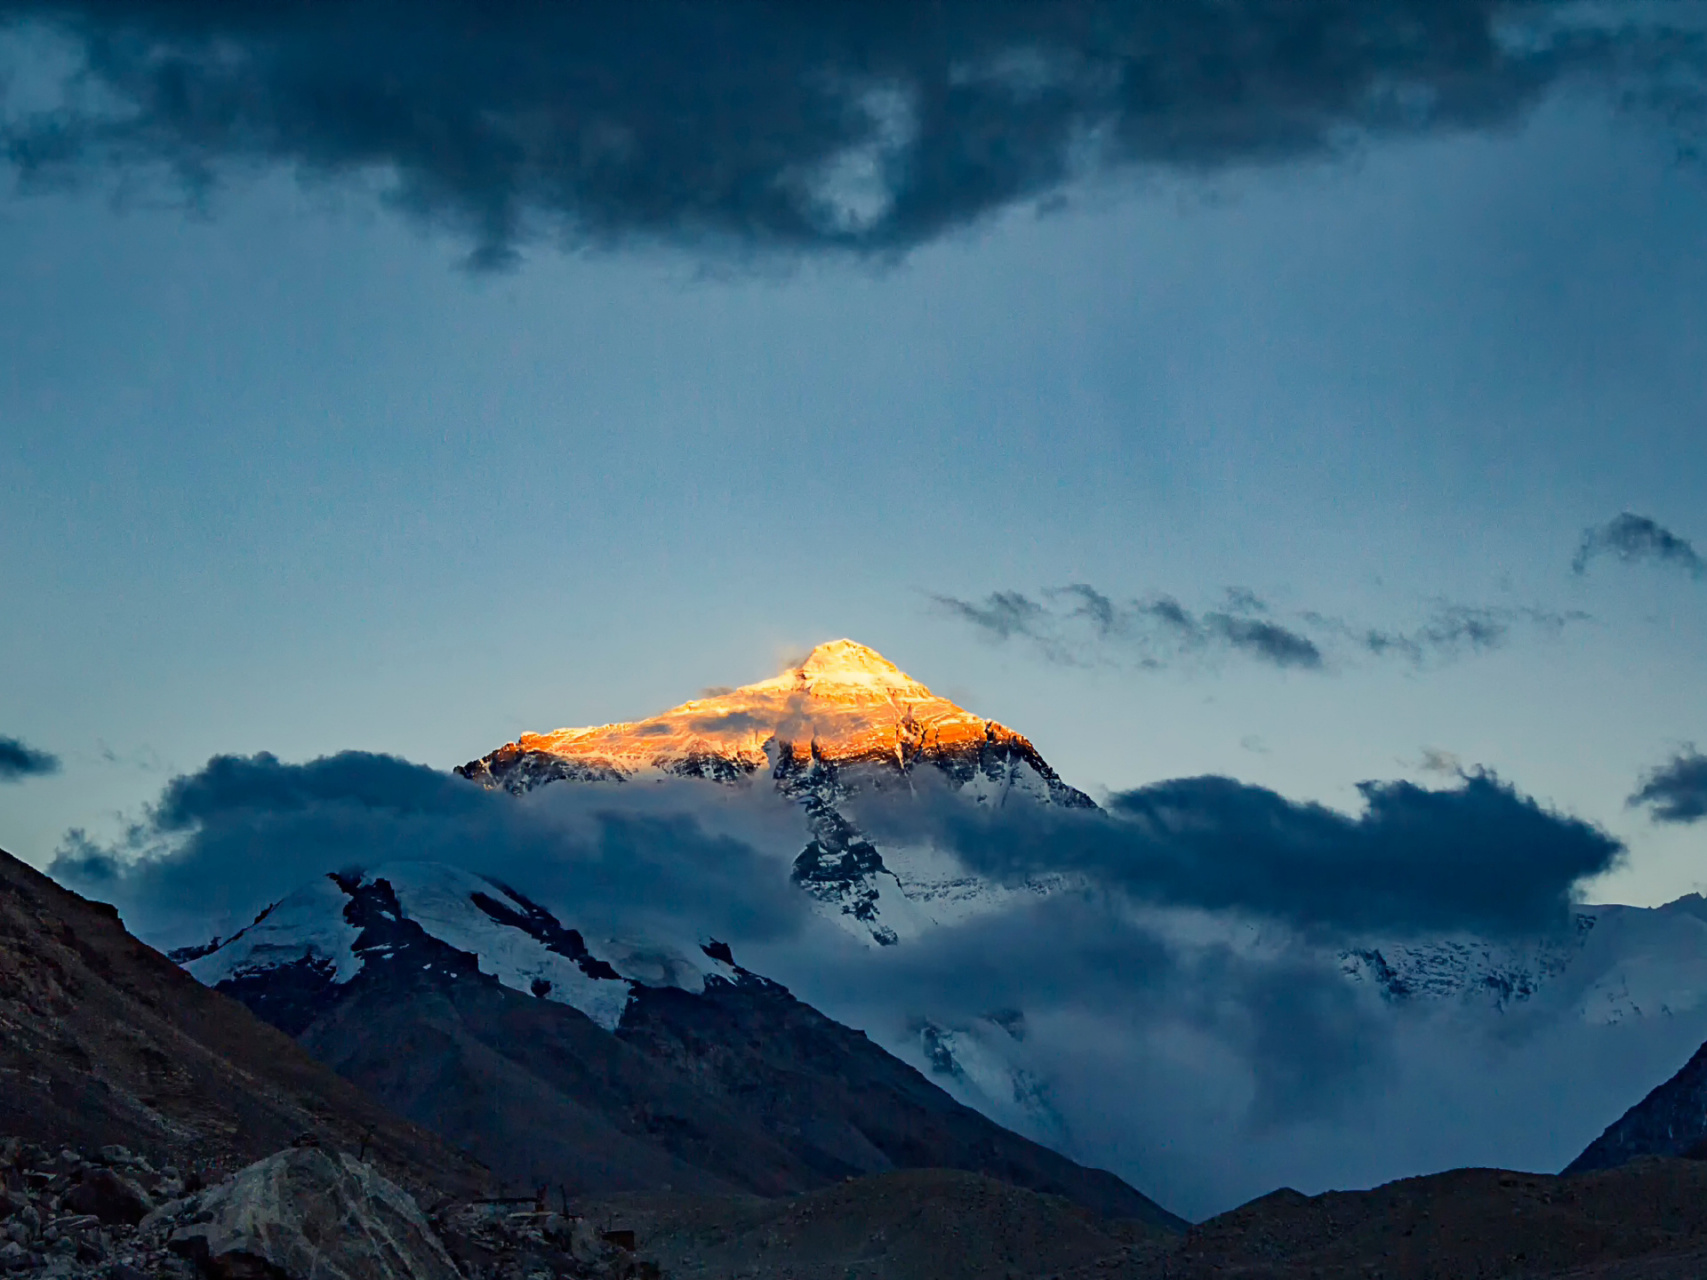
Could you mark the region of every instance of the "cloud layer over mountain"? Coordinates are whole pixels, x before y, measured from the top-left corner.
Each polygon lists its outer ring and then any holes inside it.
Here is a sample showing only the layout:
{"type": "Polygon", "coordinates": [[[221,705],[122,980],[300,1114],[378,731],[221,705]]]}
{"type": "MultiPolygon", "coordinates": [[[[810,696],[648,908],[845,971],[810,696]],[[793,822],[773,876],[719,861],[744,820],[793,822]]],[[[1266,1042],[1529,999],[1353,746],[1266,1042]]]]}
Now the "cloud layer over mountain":
{"type": "Polygon", "coordinates": [[[1365,811],[1355,817],[1222,776],[1169,780],[1109,797],[1105,811],[974,808],[945,795],[936,803],[871,801],[856,810],[874,829],[900,838],[925,822],[975,870],[1009,883],[1064,870],[1089,875],[1096,884],[1149,904],[1246,913],[1305,930],[1396,935],[1464,930],[1490,936],[1542,932],[1564,925],[1573,886],[1616,865],[1625,853],[1619,841],[1587,822],[1549,811],[1490,773],[1472,773],[1445,789],[1429,790],[1404,781],[1361,783],[1365,811]]]}
{"type": "MultiPolygon", "coordinates": [[[[1498,1116],[1420,1132],[1394,1100],[1395,1081],[1479,1078],[1481,1041],[1435,1046],[1422,1023],[1345,980],[1337,959],[1342,942],[1369,930],[1547,928],[1573,881],[1616,858],[1619,846],[1594,828],[1547,811],[1492,776],[1470,775],[1437,792],[1399,783],[1369,784],[1362,815],[1345,815],[1223,778],[1175,780],[1113,797],[1109,812],[1059,824],[976,811],[929,792],[896,820],[960,843],[972,868],[997,877],[1066,872],[1077,887],[1043,899],[1024,893],[999,912],[875,950],[824,921],[802,928],[807,898],[787,882],[787,864],[807,835],[793,805],[749,802],[739,790],[688,781],[602,787],[557,784],[518,798],[391,757],[349,752],[297,765],[266,756],[220,757],[171,783],[119,848],[100,848],[74,832],[52,872],[78,889],[118,902],[132,926],[165,942],[201,940],[185,930],[223,912],[230,928],[297,886],[334,869],[416,859],[446,862],[513,883],[593,939],[606,932],[731,940],[740,960],[920,1063],[921,1034],[961,1038],[949,1086],[982,1089],[997,1118],[1111,1168],[1190,1213],[1224,1207],[1278,1179],[1343,1181],[1390,1172],[1399,1151],[1422,1166],[1500,1134],[1498,1116]],[[993,1038],[1025,1074],[991,1092],[976,1076],[979,1036],[993,1038]]],[[[1503,1025],[1520,1043],[1529,1033],[1515,1016],[1503,1025]]],[[[1467,1116],[1486,1101],[1478,1093],[1462,1102],[1467,1116]]]]}
{"type": "Polygon", "coordinates": [[[740,839],[712,833],[684,806],[650,810],[597,801],[564,787],[531,804],[474,786],[455,776],[389,756],[353,751],[291,765],[268,754],[214,757],[200,772],[171,779],[155,806],[118,847],[100,847],[73,831],[49,870],[67,883],[116,899],[130,911],[133,926],[174,943],[199,939],[174,932],[224,917],[228,928],[307,881],[335,870],[399,861],[439,861],[512,882],[545,900],[576,905],[578,915],[606,928],[764,938],[796,928],[804,909],[775,864],[740,839]]]}
{"type": "MultiPolygon", "coordinates": [[[[1185,172],[1335,154],[1362,137],[1499,127],[1518,118],[1554,86],[1576,75],[1616,83],[1623,101],[1664,107],[1699,91],[1700,40],[1663,17],[1612,22],[1478,0],[1361,0],[1295,5],[1083,0],[1057,5],[959,0],[925,6],[735,0],[709,7],[680,0],[648,6],[435,0],[402,8],[383,0],[235,5],[193,0],[3,0],[0,23],[68,38],[76,63],[55,105],[10,114],[0,144],[26,179],[50,179],[110,166],[166,165],[196,192],[241,167],[279,165],[318,175],[376,174],[390,181],[393,204],[468,237],[476,263],[499,265],[536,234],[585,243],[661,240],[779,249],[904,250],[1094,171],[1152,165],[1185,172]]],[[[33,76],[53,59],[28,56],[33,76]]]]}

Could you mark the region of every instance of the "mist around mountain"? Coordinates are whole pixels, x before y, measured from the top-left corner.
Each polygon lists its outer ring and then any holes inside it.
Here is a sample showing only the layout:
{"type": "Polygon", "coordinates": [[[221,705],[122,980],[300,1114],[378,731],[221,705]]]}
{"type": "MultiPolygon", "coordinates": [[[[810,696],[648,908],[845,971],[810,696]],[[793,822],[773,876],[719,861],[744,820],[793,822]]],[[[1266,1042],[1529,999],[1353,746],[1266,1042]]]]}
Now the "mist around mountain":
{"type": "MultiPolygon", "coordinates": [[[[297,765],[265,756],[220,758],[170,784],[130,848],[69,847],[54,873],[123,903],[127,918],[168,946],[228,939],[264,909],[339,874],[430,862],[507,885],[583,938],[592,957],[621,969],[624,955],[699,957],[710,940],[829,1019],[856,1029],[977,1113],[1088,1166],[1109,1169],[1174,1211],[1199,1218],[1285,1184],[1310,1192],[1471,1164],[1558,1170],[1707,1039],[1699,916],[1685,903],[1654,911],[1572,904],[1572,885],[1622,855],[1615,840],[1490,774],[1467,774],[1436,789],[1370,782],[1363,813],[1340,813],[1226,779],[1181,779],[1094,800],[1059,777],[1025,736],[952,704],[864,647],[839,641],[758,686],[709,693],[650,720],[524,736],[449,775],[389,757],[347,753],[297,765]]],[[[600,987],[574,959],[558,955],[549,1000],[600,987]]],[[[467,938],[483,973],[517,972],[514,957],[467,938]]],[[[319,954],[345,976],[349,947],[329,935],[319,954]]],[[[610,1000],[580,1010],[601,1026],[622,1016],[610,1000]]]]}

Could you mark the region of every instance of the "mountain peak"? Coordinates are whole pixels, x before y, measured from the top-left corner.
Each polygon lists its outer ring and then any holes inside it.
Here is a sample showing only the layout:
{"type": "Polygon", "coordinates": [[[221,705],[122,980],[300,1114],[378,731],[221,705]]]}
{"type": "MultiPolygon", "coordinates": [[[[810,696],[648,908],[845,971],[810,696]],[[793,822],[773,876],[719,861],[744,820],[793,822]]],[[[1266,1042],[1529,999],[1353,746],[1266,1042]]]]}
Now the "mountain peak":
{"type": "Polygon", "coordinates": [[[928,688],[904,673],[893,663],[874,650],[847,638],[819,644],[797,663],[772,678],[737,689],[725,697],[737,699],[768,696],[780,692],[797,695],[803,692],[815,700],[842,701],[848,700],[887,703],[934,702],[950,709],[954,704],[935,697],[928,688]]]}
{"type": "Polygon", "coordinates": [[[795,669],[809,680],[861,680],[873,677],[907,679],[897,666],[869,647],[845,638],[817,645],[795,669]]]}
{"type": "MultiPolygon", "coordinates": [[[[785,755],[829,762],[873,761],[904,769],[917,757],[978,759],[989,749],[1032,757],[1036,752],[1022,736],[940,697],[872,648],[844,638],[823,643],[778,675],[742,687],[697,698],[643,720],[527,734],[459,772],[488,782],[531,786],[536,772],[543,778],[574,777],[586,780],[620,780],[650,769],[730,781],[773,766],[785,755]],[[537,763],[515,774],[513,766],[531,760],[537,763]]],[[[1039,758],[1034,765],[1041,777],[1055,777],[1039,758]]]]}

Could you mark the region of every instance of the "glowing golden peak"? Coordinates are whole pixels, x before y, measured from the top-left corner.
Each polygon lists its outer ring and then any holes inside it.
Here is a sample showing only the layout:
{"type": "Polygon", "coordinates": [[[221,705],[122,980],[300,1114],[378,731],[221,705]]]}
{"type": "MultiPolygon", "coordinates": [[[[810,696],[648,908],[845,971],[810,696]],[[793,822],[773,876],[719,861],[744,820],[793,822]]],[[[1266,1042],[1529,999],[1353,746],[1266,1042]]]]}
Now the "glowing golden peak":
{"type": "Polygon", "coordinates": [[[847,639],[841,639],[817,645],[796,668],[810,681],[855,677],[885,677],[907,679],[895,665],[870,648],[847,639]]]}
{"type": "Polygon", "coordinates": [[[845,639],[820,644],[798,664],[767,680],[691,701],[645,720],[524,735],[505,750],[546,754],[608,764],[626,771],[706,752],[759,768],[765,760],[768,741],[787,743],[796,754],[816,750],[830,758],[889,756],[900,750],[973,746],[991,737],[1024,741],[1003,727],[983,719],[938,696],[870,648],[845,639]]]}
{"type": "Polygon", "coordinates": [[[906,700],[932,697],[928,690],[874,650],[847,639],[819,644],[802,660],[776,676],[736,690],[736,694],[762,694],[805,691],[822,698],[869,697],[906,700]]]}

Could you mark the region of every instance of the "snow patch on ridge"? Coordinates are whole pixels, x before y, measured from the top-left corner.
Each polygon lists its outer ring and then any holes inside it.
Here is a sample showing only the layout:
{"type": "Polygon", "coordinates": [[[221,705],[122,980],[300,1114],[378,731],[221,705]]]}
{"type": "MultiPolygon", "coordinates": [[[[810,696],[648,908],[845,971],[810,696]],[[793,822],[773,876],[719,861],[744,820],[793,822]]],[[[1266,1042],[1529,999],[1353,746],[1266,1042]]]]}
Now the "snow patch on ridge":
{"type": "MultiPolygon", "coordinates": [[[[454,867],[424,861],[383,864],[360,876],[362,886],[383,880],[392,886],[401,915],[443,943],[475,957],[480,970],[513,990],[572,1006],[607,1030],[615,1030],[628,1003],[631,984],[702,992],[709,976],[735,980],[738,971],[728,962],[654,942],[607,940],[586,947],[581,958],[511,921],[531,917],[538,928],[580,941],[578,936],[538,906],[501,884],[454,867]]],[[[256,923],[183,967],[209,987],[307,961],[332,968],[332,982],[342,986],[360,973],[368,958],[354,950],[361,931],[345,917],[351,896],[329,876],[304,886],[267,911],[256,923]]]]}
{"type": "Polygon", "coordinates": [[[349,982],[360,970],[364,962],[352,950],[360,931],[343,918],[347,896],[327,877],[299,888],[263,913],[255,922],[211,951],[182,966],[206,986],[308,959],[333,965],[336,983],[349,982]]]}

